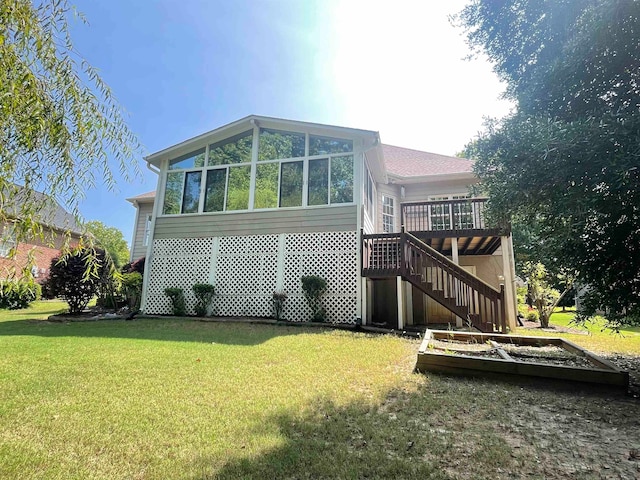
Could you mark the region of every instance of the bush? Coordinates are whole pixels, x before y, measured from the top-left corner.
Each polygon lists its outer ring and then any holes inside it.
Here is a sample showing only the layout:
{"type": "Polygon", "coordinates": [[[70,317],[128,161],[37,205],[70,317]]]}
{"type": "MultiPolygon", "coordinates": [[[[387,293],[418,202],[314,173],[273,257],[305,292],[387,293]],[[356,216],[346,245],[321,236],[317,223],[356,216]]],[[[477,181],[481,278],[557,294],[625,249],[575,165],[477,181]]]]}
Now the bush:
{"type": "Polygon", "coordinates": [[[539,315],[538,311],[534,310],[530,310],[525,317],[527,321],[536,322],[540,321],[539,320],[539,315]]]}
{"type": "Polygon", "coordinates": [[[324,308],[321,305],[321,299],[327,287],[326,281],[321,277],[312,275],[310,276],[303,276],[301,279],[303,292],[312,312],[312,321],[320,322],[325,320],[326,313],[324,308]]]}
{"type": "Polygon", "coordinates": [[[126,300],[128,306],[131,311],[137,311],[139,308],[141,299],[143,278],[141,274],[135,271],[130,273],[125,273],[121,275],[121,288],[126,300]]]}
{"type": "Polygon", "coordinates": [[[112,264],[108,260],[103,250],[96,250],[82,249],[73,251],[60,258],[54,258],[51,263],[49,276],[46,287],[47,292],[51,295],[64,299],[69,306],[69,313],[74,314],[82,312],[88,303],[96,294],[100,286],[110,278],[112,264]]]}
{"type": "Polygon", "coordinates": [[[286,293],[282,292],[274,292],[272,297],[274,316],[276,320],[281,320],[285,302],[287,298],[286,293]]]}
{"type": "Polygon", "coordinates": [[[184,293],[182,288],[165,288],[164,293],[170,298],[172,305],[172,314],[175,316],[182,316],[186,315],[186,307],[184,293]]]}
{"type": "Polygon", "coordinates": [[[8,309],[13,310],[26,308],[34,301],[40,298],[41,294],[41,286],[33,280],[19,279],[21,280],[4,280],[0,281],[0,309],[8,309]]]}
{"type": "Polygon", "coordinates": [[[203,317],[207,315],[210,306],[214,296],[215,292],[215,286],[208,284],[194,284],[192,289],[196,298],[196,302],[194,308],[196,315],[203,317]]]}

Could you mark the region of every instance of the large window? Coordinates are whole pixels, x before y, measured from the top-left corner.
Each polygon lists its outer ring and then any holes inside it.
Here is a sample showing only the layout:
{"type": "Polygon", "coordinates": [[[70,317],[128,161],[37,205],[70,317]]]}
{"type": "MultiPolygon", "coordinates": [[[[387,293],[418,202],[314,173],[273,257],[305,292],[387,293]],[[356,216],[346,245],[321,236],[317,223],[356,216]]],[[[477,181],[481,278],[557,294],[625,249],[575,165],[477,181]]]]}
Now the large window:
{"type": "Polygon", "coordinates": [[[268,129],[259,129],[257,153],[253,151],[254,144],[253,131],[244,132],[182,156],[170,161],[166,178],[163,214],[184,214],[188,213],[234,211],[288,207],[316,206],[349,203],[353,203],[353,142],[349,140],[268,129]],[[255,174],[252,179],[252,162],[255,174]],[[253,205],[249,204],[253,193],[253,205]]]}
{"type": "Polygon", "coordinates": [[[384,233],[393,233],[395,229],[395,224],[394,199],[391,197],[382,194],[382,224],[384,233]]]}

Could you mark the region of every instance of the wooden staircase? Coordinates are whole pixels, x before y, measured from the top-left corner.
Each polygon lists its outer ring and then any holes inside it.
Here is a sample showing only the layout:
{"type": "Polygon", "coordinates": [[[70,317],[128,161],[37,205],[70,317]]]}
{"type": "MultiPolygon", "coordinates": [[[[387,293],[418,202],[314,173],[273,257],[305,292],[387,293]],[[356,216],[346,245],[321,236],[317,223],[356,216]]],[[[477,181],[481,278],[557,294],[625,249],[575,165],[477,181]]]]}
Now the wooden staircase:
{"type": "Polygon", "coordinates": [[[472,326],[483,332],[507,332],[504,285],[498,290],[465,270],[411,234],[404,231],[396,234],[376,234],[362,235],[362,276],[377,278],[400,276],[405,280],[472,326]]]}

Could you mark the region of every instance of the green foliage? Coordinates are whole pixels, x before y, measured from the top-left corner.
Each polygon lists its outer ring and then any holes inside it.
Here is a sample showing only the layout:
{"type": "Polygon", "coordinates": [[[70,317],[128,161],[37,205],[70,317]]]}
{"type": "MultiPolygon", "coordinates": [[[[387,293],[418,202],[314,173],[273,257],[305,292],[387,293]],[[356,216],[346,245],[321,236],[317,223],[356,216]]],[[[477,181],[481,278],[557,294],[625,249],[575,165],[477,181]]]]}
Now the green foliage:
{"type": "Polygon", "coordinates": [[[129,258],[129,250],[128,245],[121,231],[114,227],[109,227],[99,221],[92,221],[85,224],[86,230],[94,236],[96,243],[110,255],[115,267],[119,269],[126,264],[129,258]]]}
{"type": "Polygon", "coordinates": [[[7,309],[14,310],[27,308],[32,302],[38,300],[41,295],[41,286],[32,279],[20,279],[18,280],[0,280],[0,309],[7,309]]]}
{"type": "MultiPolygon", "coordinates": [[[[549,327],[549,319],[562,295],[560,292],[552,287],[547,271],[544,265],[540,263],[530,263],[525,264],[523,270],[529,287],[528,292],[537,310],[537,315],[543,328],[549,327]]],[[[528,313],[527,317],[528,319],[532,312],[528,313]]]]}
{"type": "Polygon", "coordinates": [[[51,295],[64,299],[69,307],[69,313],[74,314],[81,313],[90,300],[98,293],[100,286],[105,284],[111,277],[113,266],[103,251],[91,251],[87,249],[77,249],[51,261],[50,273],[46,283],[46,289],[51,295]]]}
{"type": "MultiPolygon", "coordinates": [[[[526,320],[533,322],[537,322],[541,319],[540,318],[538,311],[534,309],[530,309],[525,316],[526,320]]],[[[547,327],[548,325],[548,318],[547,320],[547,327]]]]}
{"type": "Polygon", "coordinates": [[[312,321],[320,322],[325,320],[326,313],[321,304],[322,295],[324,294],[327,288],[327,283],[322,277],[314,275],[304,276],[301,279],[303,292],[312,312],[312,321]]]}
{"type": "Polygon", "coordinates": [[[172,306],[172,314],[175,316],[182,316],[186,315],[186,306],[184,292],[182,288],[165,288],[164,292],[169,298],[171,302],[172,306]]]}
{"type": "Polygon", "coordinates": [[[272,300],[273,306],[274,316],[276,320],[281,320],[284,308],[284,304],[287,298],[286,293],[282,292],[274,292],[272,296],[272,300]]]}
{"type": "Polygon", "coordinates": [[[194,308],[196,315],[203,317],[207,316],[209,308],[213,300],[215,292],[215,286],[208,284],[196,284],[192,286],[192,289],[196,298],[196,302],[194,308]]]}
{"type": "Polygon", "coordinates": [[[142,291],[143,279],[142,274],[135,272],[121,274],[121,288],[130,310],[133,311],[137,311],[140,306],[142,291]]]}
{"type": "MultiPolygon", "coordinates": [[[[78,202],[96,182],[97,177],[110,188],[115,187],[115,178],[109,163],[115,160],[120,176],[130,179],[132,169],[138,175],[137,159],[140,152],[138,141],[123,119],[121,110],[110,90],[90,64],[74,49],[70,36],[69,16],[77,13],[66,0],[7,0],[0,3],[0,178],[3,206],[0,210],[0,224],[17,217],[15,232],[18,241],[28,238],[43,238],[42,214],[49,207],[36,196],[23,193],[36,186],[45,190],[51,198],[63,198],[66,208],[78,216],[78,202]]],[[[68,241],[70,232],[63,234],[68,241]]]]}
{"type": "Polygon", "coordinates": [[[542,262],[555,271],[575,271],[581,283],[590,287],[583,303],[587,316],[606,309],[611,320],[620,323],[640,319],[640,250],[632,246],[640,244],[640,170],[638,162],[638,135],[640,120],[640,2],[621,0],[580,0],[552,1],[512,0],[504,2],[480,0],[472,2],[457,16],[458,23],[466,29],[468,42],[477,50],[486,53],[507,85],[507,96],[517,101],[517,111],[501,121],[491,121],[482,135],[467,147],[466,155],[477,160],[475,168],[490,199],[490,215],[498,219],[514,218],[514,225],[527,226],[530,248],[520,252],[518,263],[521,269],[526,261],[542,262]]]}

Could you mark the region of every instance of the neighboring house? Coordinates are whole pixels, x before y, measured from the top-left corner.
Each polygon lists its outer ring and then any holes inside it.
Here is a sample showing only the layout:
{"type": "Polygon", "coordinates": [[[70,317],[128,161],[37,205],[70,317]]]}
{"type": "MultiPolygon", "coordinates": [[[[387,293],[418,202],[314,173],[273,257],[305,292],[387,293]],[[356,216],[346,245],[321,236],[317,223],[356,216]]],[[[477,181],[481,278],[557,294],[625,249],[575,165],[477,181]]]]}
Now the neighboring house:
{"type": "Polygon", "coordinates": [[[513,254],[509,227],[486,226],[483,215],[484,199],[470,198],[469,187],[477,182],[469,160],[381,144],[377,132],[271,118],[252,115],[148,156],[145,160],[159,175],[157,191],[128,199],[137,209],[131,257],[147,256],[142,309],[147,314],[169,314],[171,305],[163,290],[167,287],[182,287],[190,309],[193,305],[192,284],[209,282],[217,287],[213,310],[217,315],[264,317],[272,316],[272,293],[283,290],[287,295],[283,318],[294,320],[308,320],[311,315],[301,289],[301,276],[318,274],[329,282],[323,303],[329,321],[343,323],[361,322],[397,328],[438,323],[470,323],[483,330],[506,330],[506,325],[514,326],[516,315],[513,254]]]}
{"type": "Polygon", "coordinates": [[[61,207],[57,201],[51,197],[42,193],[34,191],[27,192],[23,190],[13,197],[13,205],[3,205],[3,212],[10,220],[0,226],[0,278],[21,278],[27,268],[38,283],[42,283],[49,276],[49,270],[52,259],[57,258],[66,241],[71,245],[76,245],[81,237],[81,229],[74,216],[61,207]],[[29,202],[41,206],[38,215],[42,234],[18,241],[14,229],[15,222],[19,221],[20,211],[19,207],[24,196],[29,196],[29,202]]]}

